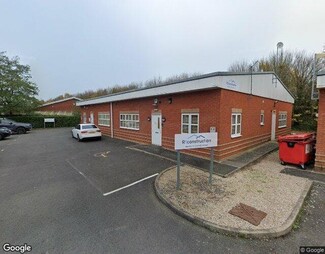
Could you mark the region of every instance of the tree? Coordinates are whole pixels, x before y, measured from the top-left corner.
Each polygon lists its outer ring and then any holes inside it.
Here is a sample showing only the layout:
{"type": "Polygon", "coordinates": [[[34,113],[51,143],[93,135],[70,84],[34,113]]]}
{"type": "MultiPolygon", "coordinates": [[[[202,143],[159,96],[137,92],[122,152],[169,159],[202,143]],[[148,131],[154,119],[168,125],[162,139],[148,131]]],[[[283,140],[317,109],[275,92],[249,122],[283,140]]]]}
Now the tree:
{"type": "MultiPolygon", "coordinates": [[[[313,55],[302,51],[296,51],[294,52],[286,51],[277,56],[276,53],[272,53],[268,58],[261,58],[253,71],[274,71],[281,80],[295,97],[293,121],[293,127],[298,129],[315,130],[317,125],[314,112],[317,107],[317,102],[311,100],[311,92],[313,77],[313,55]]],[[[245,71],[249,73],[251,64],[246,61],[242,61],[233,64],[229,67],[229,71],[245,71]]],[[[316,65],[316,72],[325,67],[325,63],[320,60],[317,60],[316,65]]]]}
{"type": "Polygon", "coordinates": [[[38,93],[38,88],[35,83],[31,82],[30,66],[26,65],[19,64],[19,57],[14,57],[11,59],[5,55],[5,52],[0,52],[0,113],[12,115],[12,114],[27,113],[35,109],[38,105],[38,101],[35,97],[38,93]]]}
{"type": "Polygon", "coordinates": [[[233,72],[249,72],[250,70],[250,66],[254,64],[252,63],[253,64],[249,64],[247,61],[243,60],[244,61],[238,61],[230,65],[230,68],[229,66],[228,71],[233,72]]]}

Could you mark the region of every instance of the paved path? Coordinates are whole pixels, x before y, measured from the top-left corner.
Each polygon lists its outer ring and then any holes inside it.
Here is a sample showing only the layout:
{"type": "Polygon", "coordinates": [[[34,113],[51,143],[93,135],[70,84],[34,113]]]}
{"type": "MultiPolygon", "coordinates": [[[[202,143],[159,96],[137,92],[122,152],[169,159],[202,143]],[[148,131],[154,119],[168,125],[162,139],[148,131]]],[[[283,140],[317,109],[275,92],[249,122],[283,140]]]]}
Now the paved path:
{"type": "Polygon", "coordinates": [[[283,173],[296,176],[301,177],[307,178],[313,181],[325,184],[325,173],[321,173],[315,172],[309,170],[305,170],[294,168],[286,168],[280,172],[283,173]]]}
{"type": "MultiPolygon", "coordinates": [[[[266,143],[246,152],[239,155],[223,161],[219,163],[217,162],[214,163],[214,172],[218,175],[225,177],[229,176],[235,172],[252,163],[278,148],[277,142],[268,142],[266,143]]],[[[141,144],[128,147],[131,149],[142,151],[146,153],[156,155],[176,162],[176,152],[164,149],[164,148],[152,145],[139,145],[141,144]]],[[[181,162],[187,164],[206,170],[209,170],[210,166],[210,161],[207,159],[196,158],[196,157],[185,154],[181,154],[181,162]]]]}

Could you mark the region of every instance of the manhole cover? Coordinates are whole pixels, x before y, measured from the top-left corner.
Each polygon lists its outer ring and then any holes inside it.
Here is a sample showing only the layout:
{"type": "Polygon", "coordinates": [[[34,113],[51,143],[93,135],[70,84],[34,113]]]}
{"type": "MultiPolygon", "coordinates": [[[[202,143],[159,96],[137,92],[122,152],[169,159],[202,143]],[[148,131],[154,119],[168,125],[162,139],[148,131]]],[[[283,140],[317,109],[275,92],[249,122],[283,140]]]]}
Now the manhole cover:
{"type": "Polygon", "coordinates": [[[229,213],[242,219],[256,226],[258,226],[262,220],[266,217],[267,213],[264,212],[256,209],[253,207],[243,204],[244,203],[239,203],[239,204],[232,208],[229,212],[229,213]]]}

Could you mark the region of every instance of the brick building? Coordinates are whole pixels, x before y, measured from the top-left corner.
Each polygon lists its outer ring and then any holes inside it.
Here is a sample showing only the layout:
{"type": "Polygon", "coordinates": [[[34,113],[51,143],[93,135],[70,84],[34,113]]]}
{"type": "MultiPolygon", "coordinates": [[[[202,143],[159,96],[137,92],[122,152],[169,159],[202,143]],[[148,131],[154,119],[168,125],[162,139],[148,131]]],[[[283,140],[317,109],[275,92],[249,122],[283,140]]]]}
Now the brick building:
{"type": "Polygon", "coordinates": [[[319,101],[318,118],[317,135],[316,152],[315,167],[316,169],[321,171],[325,171],[325,72],[319,72],[317,78],[317,87],[319,90],[319,101]]]}
{"type": "Polygon", "coordinates": [[[68,98],[51,102],[44,104],[43,105],[39,107],[37,111],[40,113],[47,114],[52,114],[67,115],[71,115],[71,114],[79,109],[80,108],[76,107],[76,102],[81,101],[83,101],[79,98],[75,97],[71,97],[69,98],[68,98]]]}
{"type": "MultiPolygon", "coordinates": [[[[275,140],[277,136],[289,133],[291,129],[291,120],[294,98],[288,90],[273,72],[247,73],[216,72],[176,82],[168,83],[159,86],[135,90],[87,100],[81,102],[77,102],[77,106],[81,107],[81,122],[91,122],[97,124],[102,131],[104,135],[146,144],[152,144],[174,150],[174,134],[185,133],[209,132],[215,129],[218,133],[218,145],[215,149],[215,159],[220,160],[270,140],[275,140]]],[[[201,157],[209,157],[209,149],[187,150],[186,152],[201,157]]]]}

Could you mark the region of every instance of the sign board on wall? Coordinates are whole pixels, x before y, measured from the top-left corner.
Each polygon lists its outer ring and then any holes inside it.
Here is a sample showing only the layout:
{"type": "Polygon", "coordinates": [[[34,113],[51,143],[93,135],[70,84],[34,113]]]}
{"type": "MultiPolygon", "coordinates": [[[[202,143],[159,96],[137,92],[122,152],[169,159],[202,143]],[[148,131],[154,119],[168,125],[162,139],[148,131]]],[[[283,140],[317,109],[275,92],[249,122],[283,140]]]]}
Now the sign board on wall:
{"type": "Polygon", "coordinates": [[[226,87],[233,90],[240,90],[240,85],[234,80],[229,80],[227,81],[226,82],[226,87]]]}
{"type": "Polygon", "coordinates": [[[217,134],[216,132],[214,133],[205,133],[185,134],[175,134],[175,150],[192,149],[203,148],[216,147],[217,145],[217,134]]]}

